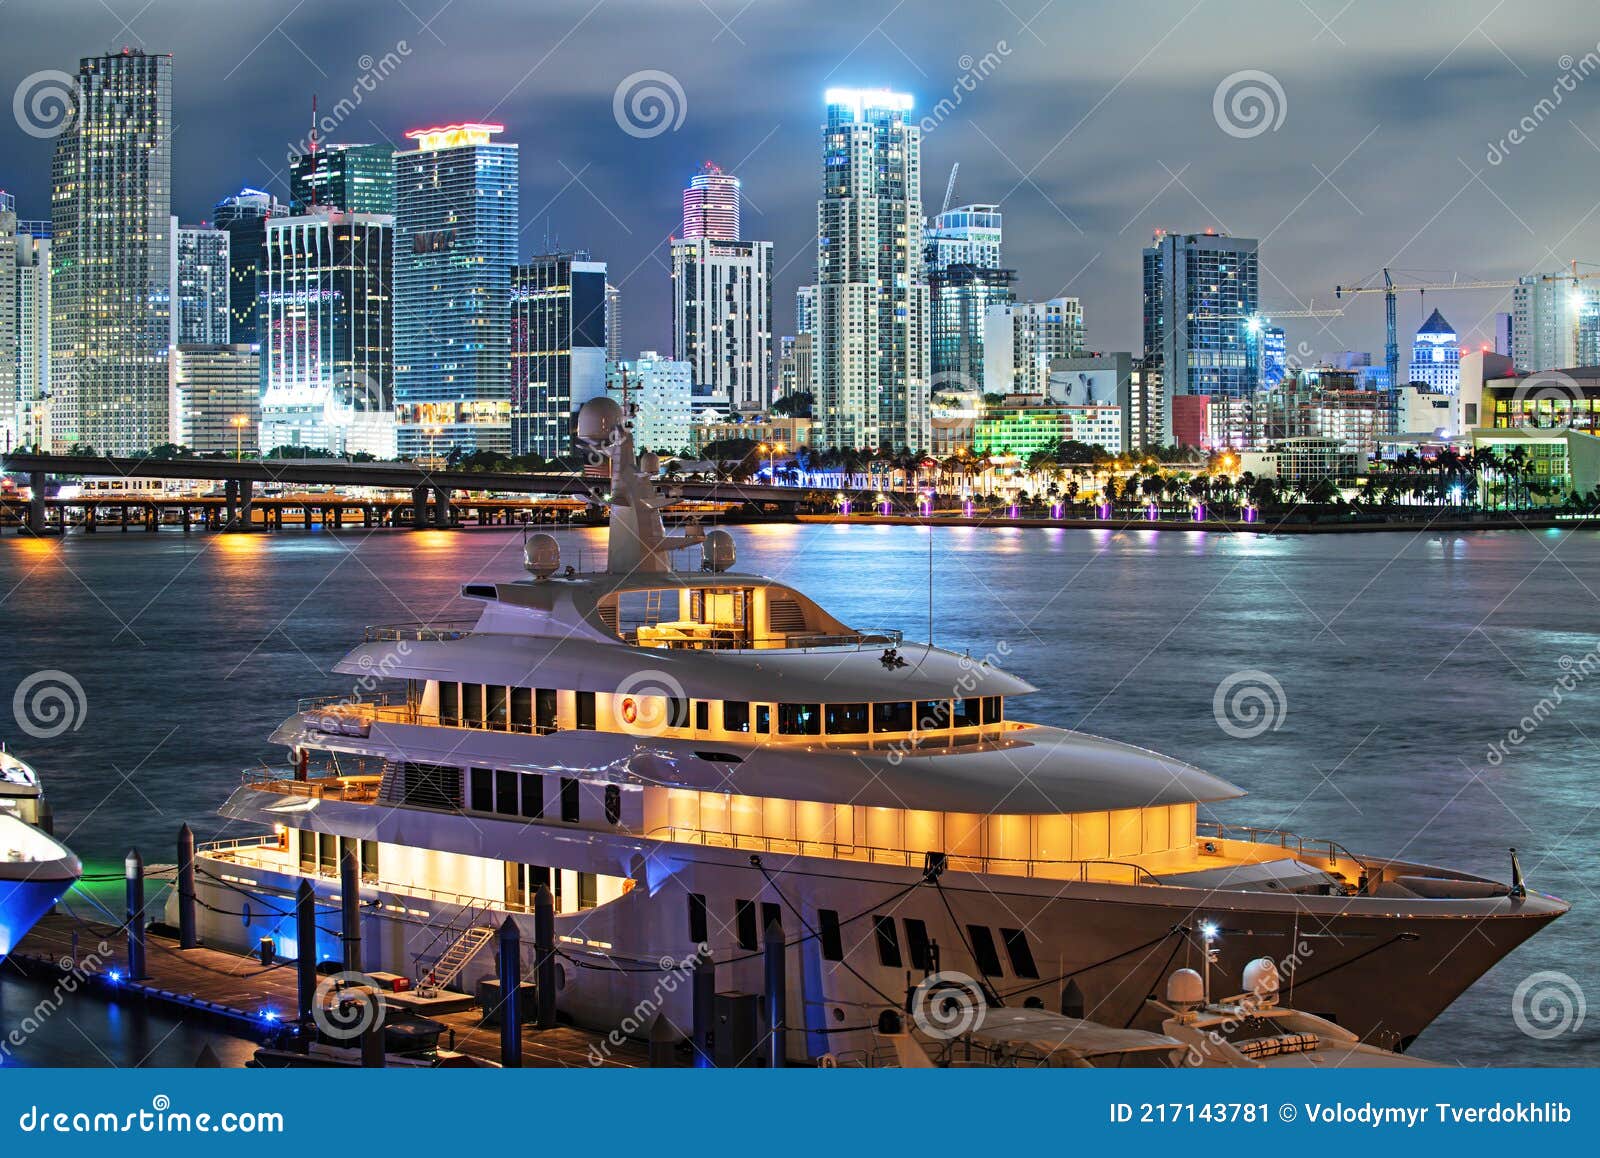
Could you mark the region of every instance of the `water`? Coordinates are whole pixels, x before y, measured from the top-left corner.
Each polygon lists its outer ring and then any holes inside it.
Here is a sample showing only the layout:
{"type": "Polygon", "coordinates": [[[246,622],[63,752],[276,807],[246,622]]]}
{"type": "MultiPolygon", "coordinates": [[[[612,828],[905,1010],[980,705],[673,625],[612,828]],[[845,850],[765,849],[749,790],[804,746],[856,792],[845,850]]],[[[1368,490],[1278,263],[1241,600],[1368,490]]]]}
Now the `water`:
{"type": "MultiPolygon", "coordinates": [[[[1600,642],[1600,534],[1559,531],[1261,537],[1179,532],[942,528],[933,538],[934,636],[941,645],[994,655],[1041,690],[1014,705],[1016,715],[1101,733],[1187,759],[1250,790],[1248,798],[1215,807],[1217,818],[1335,838],[1350,848],[1507,877],[1509,845],[1518,847],[1531,886],[1572,900],[1575,910],[1500,964],[1421,1038],[1418,1053],[1468,1064],[1594,1064],[1600,1060],[1600,1011],[1579,1029],[1541,1040],[1519,1031],[1511,1016],[1514,988],[1536,970],[1562,971],[1598,1001],[1595,792],[1588,771],[1600,753],[1600,676],[1579,684],[1494,765],[1486,754],[1556,686],[1563,656],[1580,659],[1600,642]],[[1274,728],[1245,739],[1219,728],[1212,701],[1221,682],[1244,670],[1270,675],[1287,703],[1274,728]]],[[[109,534],[41,543],[0,539],[0,704],[32,672],[56,668],[81,682],[88,708],[78,728],[53,739],[29,739],[0,714],[5,736],[46,775],[62,835],[97,866],[113,865],[133,843],[152,861],[170,861],[175,829],[188,820],[202,839],[230,833],[213,812],[246,767],[284,759],[265,739],[302,696],[351,690],[330,668],[369,624],[471,614],[454,595],[462,582],[520,576],[520,538],[513,532],[221,535],[109,534]]],[[[742,566],[793,582],[846,622],[928,634],[928,532],[914,527],[760,526],[737,530],[742,566]]],[[[598,531],[558,534],[567,560],[603,554],[598,531]]]]}

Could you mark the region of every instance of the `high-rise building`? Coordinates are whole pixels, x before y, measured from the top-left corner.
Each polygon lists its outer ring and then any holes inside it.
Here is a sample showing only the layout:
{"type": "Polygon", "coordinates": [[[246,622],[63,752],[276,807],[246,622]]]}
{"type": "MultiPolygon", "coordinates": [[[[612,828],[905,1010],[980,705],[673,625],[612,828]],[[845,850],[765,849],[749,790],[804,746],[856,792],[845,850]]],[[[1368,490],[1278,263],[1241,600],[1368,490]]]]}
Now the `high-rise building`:
{"type": "Polygon", "coordinates": [[[509,319],[511,436],[513,453],[551,458],[572,453],[575,415],[583,403],[606,393],[605,263],[593,261],[582,251],[540,256],[511,269],[509,319]]]}
{"type": "Polygon", "coordinates": [[[317,144],[314,149],[292,155],[289,162],[290,212],[296,215],[304,214],[314,206],[358,213],[394,214],[394,151],[388,144],[317,144]]]}
{"type": "Polygon", "coordinates": [[[1264,326],[1261,332],[1261,389],[1272,389],[1278,386],[1284,379],[1288,371],[1286,333],[1282,327],[1264,326]]]}
{"type": "Polygon", "coordinates": [[[14,445],[25,444],[21,436],[21,402],[19,376],[17,282],[20,274],[18,255],[19,240],[13,200],[9,194],[0,193],[0,448],[8,450],[14,445]]]}
{"type": "Polygon", "coordinates": [[[613,363],[621,361],[621,301],[620,288],[607,281],[605,288],[605,320],[607,347],[607,361],[613,363]]]}
{"type": "Polygon", "coordinates": [[[911,117],[912,97],[884,90],[832,89],[825,95],[826,121],[823,130],[822,196],[818,203],[818,264],[814,362],[820,445],[842,449],[925,447],[929,444],[930,357],[929,302],[921,251],[921,129],[911,117]]]}
{"type": "Polygon", "coordinates": [[[451,449],[512,451],[510,335],[507,323],[518,237],[519,158],[517,145],[492,141],[502,125],[471,123],[408,131],[417,148],[395,154],[396,199],[395,332],[395,392],[400,455],[409,457],[451,449]]]}
{"type": "MultiPolygon", "coordinates": [[[[1116,449],[1137,451],[1150,444],[1144,420],[1150,409],[1139,388],[1136,360],[1128,352],[1056,358],[1050,369],[1048,396],[1053,400],[1084,408],[1085,413],[1099,419],[1109,415],[1108,407],[1115,409],[1119,430],[1116,449]]],[[[1097,440],[1103,447],[1106,441],[1102,433],[1097,440]]]]}
{"type": "Polygon", "coordinates": [[[49,448],[53,445],[50,418],[50,357],[51,242],[46,229],[44,237],[32,231],[47,223],[17,220],[10,210],[0,210],[0,447],[31,446],[49,448]]]}
{"type": "Polygon", "coordinates": [[[1513,291],[1511,355],[1517,370],[1529,373],[1600,364],[1600,286],[1591,280],[1577,282],[1559,273],[1523,277],[1513,291]]]}
{"type": "Polygon", "coordinates": [[[791,338],[786,336],[781,342],[774,385],[774,400],[794,394],[814,394],[813,369],[813,334],[805,333],[791,338]]]}
{"type": "Polygon", "coordinates": [[[230,234],[224,230],[204,227],[184,228],[173,217],[172,228],[174,238],[172,277],[175,289],[172,316],[173,344],[223,345],[228,343],[230,328],[229,296],[230,288],[230,234]]]}
{"type": "Polygon", "coordinates": [[[369,453],[384,460],[395,456],[393,267],[395,235],[393,217],[320,208],[310,213],[268,221],[265,268],[259,302],[262,332],[261,443],[267,451],[279,446],[301,446],[340,454],[369,453]]]}
{"type": "Polygon", "coordinates": [[[764,410],[771,400],[771,323],[772,243],[765,242],[703,238],[671,242],[674,332],[672,358],[692,364],[696,397],[727,411],[754,412],[764,410]]]}
{"type": "Polygon", "coordinates": [[[1429,317],[1417,331],[1415,337],[1408,381],[1426,383],[1435,393],[1456,394],[1459,386],[1460,349],[1456,334],[1438,310],[1434,309],[1429,317]]]}
{"type": "Polygon", "coordinates": [[[638,359],[618,361],[607,370],[607,389],[621,401],[625,389],[632,416],[633,442],[638,449],[656,452],[663,459],[686,452],[692,441],[692,367],[686,362],[665,359],[655,351],[640,352],[638,359]]]}
{"type": "Polygon", "coordinates": [[[258,451],[260,443],[260,372],[258,347],[239,344],[208,344],[175,346],[169,360],[169,378],[171,427],[169,441],[199,454],[241,455],[258,451]]]}
{"type": "Polygon", "coordinates": [[[930,310],[930,365],[934,391],[982,391],[985,380],[985,337],[987,312],[991,307],[1008,305],[1016,300],[1012,285],[1016,276],[1015,271],[958,263],[931,270],[928,277],[930,310]]]}
{"type": "Polygon", "coordinates": [[[52,169],[52,384],[57,442],[88,444],[103,453],[136,454],[166,441],[168,429],[167,357],[171,338],[171,215],[172,57],[127,50],[79,60],[77,114],[57,139],[52,169]]]}
{"type": "Polygon", "coordinates": [[[1500,311],[1493,315],[1493,352],[1505,357],[1512,356],[1514,326],[1512,313],[1508,311],[1500,311]]]}
{"type": "Polygon", "coordinates": [[[260,340],[257,301],[260,276],[264,268],[267,222],[271,219],[288,215],[288,207],[266,192],[246,187],[218,202],[213,211],[213,226],[229,233],[229,278],[230,342],[240,344],[257,344],[260,340]]]}
{"type": "Polygon", "coordinates": [[[707,160],[699,172],[693,176],[683,195],[683,215],[682,238],[687,239],[708,238],[722,240],[740,240],[740,180],[707,160]]]}
{"type": "Polygon", "coordinates": [[[1181,234],[1158,231],[1151,246],[1143,250],[1143,295],[1144,373],[1160,375],[1160,388],[1168,412],[1162,427],[1172,429],[1170,408],[1174,397],[1194,394],[1248,398],[1258,389],[1260,378],[1258,343],[1251,324],[1259,309],[1258,241],[1210,232],[1181,234]]]}
{"type": "Polygon", "coordinates": [[[817,285],[801,285],[796,292],[796,335],[804,335],[813,333],[817,296],[817,285]]]}
{"type": "Polygon", "coordinates": [[[986,269],[998,269],[1001,263],[1002,215],[997,204],[972,204],[951,209],[934,216],[923,230],[923,255],[929,275],[953,265],[968,265],[986,269]]]}
{"type": "Polygon", "coordinates": [[[1084,353],[1084,330],[1081,306],[1077,298],[1063,297],[1043,301],[990,305],[984,318],[985,348],[983,390],[990,393],[1047,394],[1051,365],[1056,359],[1081,357],[1084,353]]]}

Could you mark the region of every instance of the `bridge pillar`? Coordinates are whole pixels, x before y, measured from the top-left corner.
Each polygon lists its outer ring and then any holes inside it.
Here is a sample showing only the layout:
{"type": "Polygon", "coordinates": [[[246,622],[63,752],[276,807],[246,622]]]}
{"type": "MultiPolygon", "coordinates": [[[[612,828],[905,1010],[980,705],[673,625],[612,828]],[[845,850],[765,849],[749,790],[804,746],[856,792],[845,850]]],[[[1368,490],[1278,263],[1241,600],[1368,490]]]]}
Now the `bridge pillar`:
{"type": "Polygon", "coordinates": [[[434,494],[433,518],[435,527],[442,529],[448,529],[451,525],[450,489],[443,487],[434,487],[434,494]]]}
{"type": "Polygon", "coordinates": [[[424,486],[417,486],[412,489],[412,499],[413,515],[412,526],[414,530],[420,530],[426,528],[428,515],[428,488],[424,486]]]}
{"type": "Polygon", "coordinates": [[[224,502],[225,506],[224,529],[232,529],[237,520],[238,486],[236,480],[228,479],[224,481],[224,502]]]}
{"type": "Polygon", "coordinates": [[[34,535],[44,535],[47,529],[47,516],[45,500],[45,485],[46,477],[43,471],[30,472],[30,495],[27,519],[27,530],[34,535]]]}
{"type": "Polygon", "coordinates": [[[240,518],[243,528],[249,530],[253,525],[253,513],[254,509],[253,484],[251,480],[241,479],[238,483],[240,502],[240,518]]]}

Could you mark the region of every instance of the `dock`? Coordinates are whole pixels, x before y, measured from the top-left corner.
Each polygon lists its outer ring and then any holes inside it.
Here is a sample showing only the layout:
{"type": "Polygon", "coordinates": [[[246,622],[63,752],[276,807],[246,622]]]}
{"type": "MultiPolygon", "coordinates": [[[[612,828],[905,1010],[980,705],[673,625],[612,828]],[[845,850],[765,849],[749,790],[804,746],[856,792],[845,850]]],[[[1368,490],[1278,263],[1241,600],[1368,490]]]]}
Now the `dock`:
{"type": "MultiPolygon", "coordinates": [[[[121,936],[105,936],[74,917],[60,912],[45,916],[0,966],[30,978],[54,981],[74,971],[75,963],[90,999],[145,1002],[172,1016],[206,1022],[232,1034],[264,1041],[294,1019],[297,1003],[295,967],[291,961],[264,966],[256,958],[209,948],[180,949],[176,937],[163,936],[158,926],[146,932],[148,978],[137,983],[120,974],[126,962],[121,936]],[[109,957],[99,947],[110,945],[109,957]]],[[[617,1041],[606,1034],[563,1024],[544,1030],[524,1025],[522,1033],[523,1067],[635,1068],[650,1064],[646,1044],[630,1040],[617,1041]]],[[[500,1063],[500,1028],[486,1023],[478,1006],[437,1013],[401,999],[394,1004],[407,1005],[445,1025],[454,1034],[454,1050],[482,1061],[500,1063]]]]}

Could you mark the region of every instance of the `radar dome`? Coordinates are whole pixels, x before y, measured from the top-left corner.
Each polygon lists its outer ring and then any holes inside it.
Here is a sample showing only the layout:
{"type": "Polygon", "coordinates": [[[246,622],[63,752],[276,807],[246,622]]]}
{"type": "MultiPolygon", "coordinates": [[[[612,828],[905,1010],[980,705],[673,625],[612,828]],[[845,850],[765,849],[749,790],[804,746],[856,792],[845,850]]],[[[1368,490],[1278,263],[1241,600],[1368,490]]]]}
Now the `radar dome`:
{"type": "Polygon", "coordinates": [[[727,530],[715,529],[706,534],[703,544],[703,558],[707,569],[716,572],[724,572],[732,566],[736,559],[736,549],[734,537],[727,530]]]}
{"type": "Polygon", "coordinates": [[[1201,1005],[1204,1001],[1204,983],[1200,974],[1193,969],[1183,968],[1173,973],[1167,982],[1167,1002],[1174,1006],[1201,1005]]]}
{"type": "Polygon", "coordinates": [[[1280,978],[1278,969],[1272,959],[1265,957],[1251,960],[1246,966],[1243,973],[1244,990],[1265,1001],[1269,1001],[1277,997],[1280,986],[1280,978]]]}
{"type": "Polygon", "coordinates": [[[639,463],[639,468],[647,477],[654,477],[660,470],[660,459],[656,453],[647,451],[640,456],[639,463]]]}
{"type": "Polygon", "coordinates": [[[603,443],[609,439],[613,431],[621,426],[623,417],[621,405],[614,399],[607,396],[601,396],[589,400],[581,406],[578,416],[578,437],[587,442],[603,443]]]}
{"type": "Polygon", "coordinates": [[[544,533],[536,533],[528,538],[524,545],[524,567],[539,580],[547,579],[556,572],[560,564],[559,546],[551,535],[544,533]]]}

